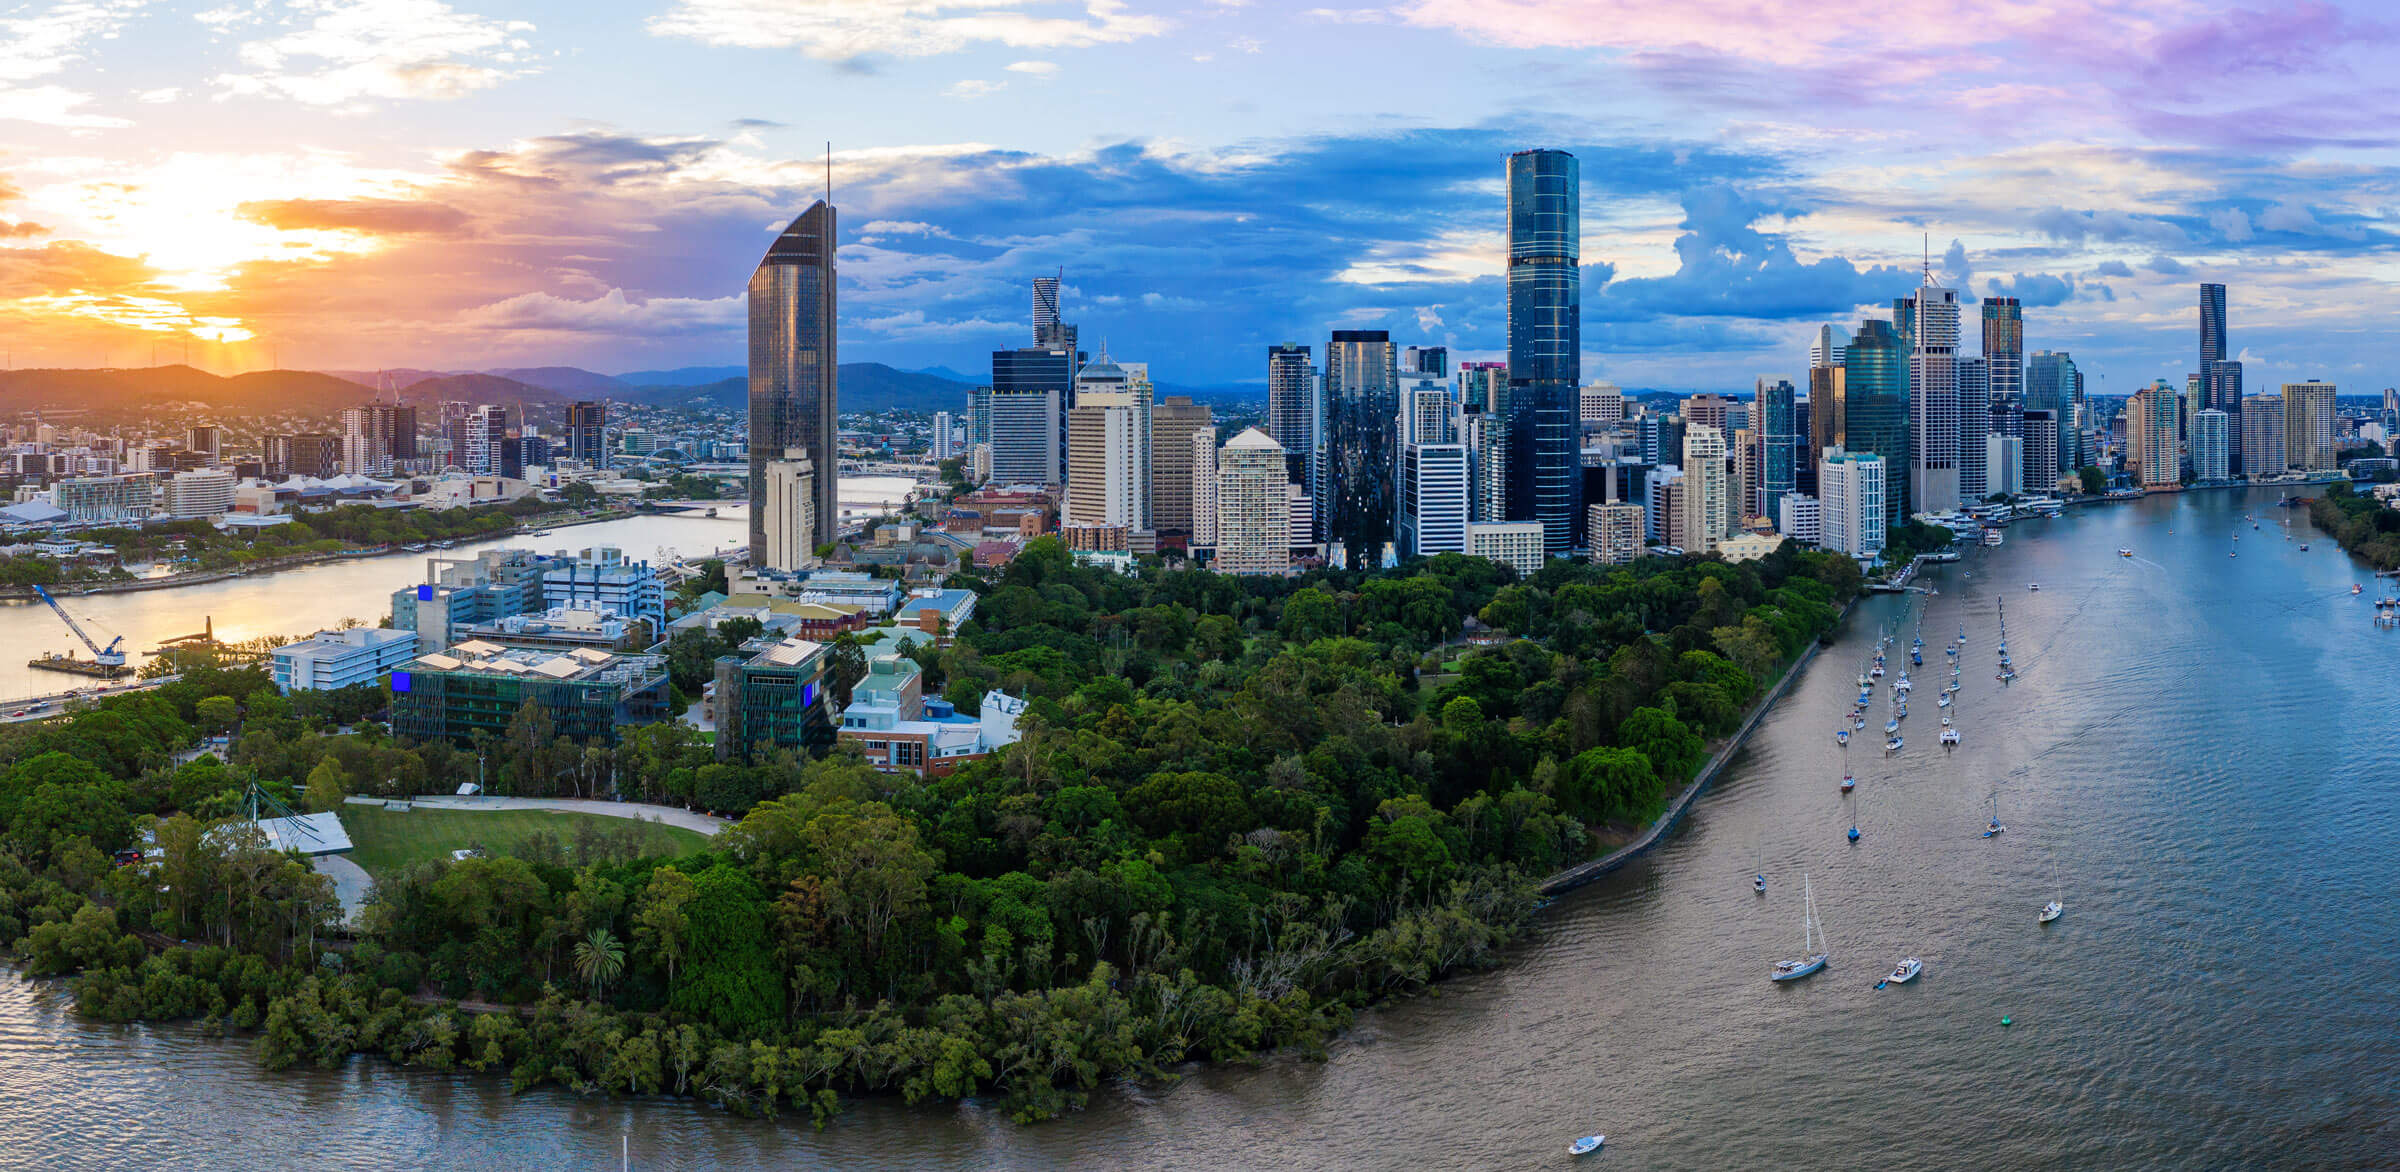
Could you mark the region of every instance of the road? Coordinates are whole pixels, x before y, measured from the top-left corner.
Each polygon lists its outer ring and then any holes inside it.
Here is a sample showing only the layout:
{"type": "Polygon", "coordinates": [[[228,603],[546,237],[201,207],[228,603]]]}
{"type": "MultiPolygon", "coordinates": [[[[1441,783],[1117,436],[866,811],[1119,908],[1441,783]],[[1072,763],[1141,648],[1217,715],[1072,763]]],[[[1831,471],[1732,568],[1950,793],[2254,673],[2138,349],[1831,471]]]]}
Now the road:
{"type": "Polygon", "coordinates": [[[178,680],[180,676],[171,675],[148,680],[138,680],[117,684],[105,684],[95,681],[72,690],[0,701],[0,723],[45,719],[61,715],[65,701],[79,697],[96,699],[103,695],[116,695],[153,688],[178,680]],[[31,706],[46,705],[41,711],[30,711],[31,706]]]}

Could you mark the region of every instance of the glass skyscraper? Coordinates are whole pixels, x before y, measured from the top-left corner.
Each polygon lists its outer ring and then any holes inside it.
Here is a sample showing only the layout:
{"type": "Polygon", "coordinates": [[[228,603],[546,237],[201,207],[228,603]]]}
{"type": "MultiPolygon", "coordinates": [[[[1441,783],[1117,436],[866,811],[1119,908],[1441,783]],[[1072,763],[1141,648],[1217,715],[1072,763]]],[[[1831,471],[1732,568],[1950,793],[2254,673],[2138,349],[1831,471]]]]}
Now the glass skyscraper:
{"type": "Polygon", "coordinates": [[[1796,487],[1795,458],[1796,450],[1795,387],[1789,380],[1760,378],[1756,383],[1757,429],[1760,457],[1759,512],[1780,525],[1783,495],[1796,487]]]}
{"type": "Polygon", "coordinates": [[[1399,409],[1396,352],[1386,331],[1376,330],[1333,330],[1326,355],[1324,386],[1326,490],[1318,511],[1326,517],[1326,542],[1341,544],[1350,568],[1379,567],[1387,545],[1394,540],[1398,511],[1398,437],[1399,409]]]}
{"type": "Polygon", "coordinates": [[[1908,490],[1910,459],[1909,349],[1888,320],[1868,319],[1863,321],[1846,349],[1843,362],[1844,449],[1850,453],[1880,457],[1885,479],[1883,502],[1888,524],[1899,524],[1912,515],[1908,490]]]}
{"type": "MultiPolygon", "coordinates": [[[[2059,433],[2056,446],[2058,466],[2054,475],[2075,471],[2084,464],[2075,425],[2077,395],[2080,383],[2075,365],[2067,352],[2039,351],[2027,361],[2025,410],[2052,411],[2059,433]]],[[[2026,478],[2029,486],[2037,482],[2030,473],[2026,478]]],[[[2033,446],[2028,443],[2027,452],[2032,453],[2033,446]]]]}
{"type": "Polygon", "coordinates": [[[1318,384],[1309,346],[1286,343],[1268,347],[1268,401],[1265,431],[1284,449],[1290,482],[1314,489],[1316,479],[1311,470],[1319,429],[1318,384]]]}
{"type": "Polygon", "coordinates": [[[766,466],[794,448],[807,452],[815,469],[815,543],[830,541],[839,529],[837,451],[835,209],[822,199],[800,215],[775,239],[748,283],[748,477],[750,516],[749,541],[752,565],[766,565],[766,466]]]}
{"type": "Polygon", "coordinates": [[[2227,288],[2224,284],[2206,283],[2199,285],[2199,349],[2197,375],[2201,388],[2199,399],[2203,408],[2224,411],[2228,417],[2228,460],[2231,473],[2247,473],[2253,471],[2246,465],[2241,418],[2243,403],[2243,364],[2227,358],[2227,288]]]}
{"type": "Polygon", "coordinates": [[[1511,521],[1535,521],[1543,525],[1545,554],[1565,557],[1577,543],[1583,514],[1577,430],[1580,374],[1579,173],[1575,156],[1559,150],[1528,150],[1508,159],[1508,368],[1506,517],[1511,521]]]}

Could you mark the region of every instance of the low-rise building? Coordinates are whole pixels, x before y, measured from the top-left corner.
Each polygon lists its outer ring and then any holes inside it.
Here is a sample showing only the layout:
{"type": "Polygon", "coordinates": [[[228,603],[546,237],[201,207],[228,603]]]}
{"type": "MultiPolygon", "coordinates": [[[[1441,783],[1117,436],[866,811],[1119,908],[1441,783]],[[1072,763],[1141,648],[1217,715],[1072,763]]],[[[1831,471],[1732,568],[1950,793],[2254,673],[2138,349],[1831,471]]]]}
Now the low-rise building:
{"type": "Polygon", "coordinates": [[[1743,532],[1719,542],[1715,550],[1729,562],[1741,562],[1763,558],[1782,546],[1786,539],[1782,536],[1743,532]]]}
{"type": "Polygon", "coordinates": [[[708,703],[716,731],[715,751],[719,760],[750,759],[777,749],[799,751],[830,740],[827,688],[824,676],[828,661],[826,645],[809,639],[769,635],[747,641],[737,653],[718,657],[708,703]]]}
{"type": "Polygon", "coordinates": [[[286,693],[301,690],[333,690],[377,683],[389,672],[417,656],[415,633],[385,628],[361,627],[320,631],[309,638],[277,647],[270,654],[271,677],[278,689],[286,693]]]}
{"type": "Polygon", "coordinates": [[[903,628],[912,628],[930,637],[934,647],[947,647],[974,613],[978,597],[973,591],[963,590],[918,591],[905,599],[896,607],[893,615],[895,623],[903,628]]]}
{"type": "Polygon", "coordinates": [[[1529,577],[1541,570],[1545,561],[1543,526],[1538,522],[1471,523],[1467,528],[1467,552],[1470,556],[1481,557],[1509,566],[1521,577],[1529,577]]]}
{"type": "Polygon", "coordinates": [[[665,657],[652,655],[621,655],[587,649],[562,653],[541,649],[512,649],[474,639],[440,652],[419,656],[391,672],[393,732],[420,740],[444,739],[464,743],[479,731],[495,739],[503,737],[522,706],[535,704],[549,717],[557,735],[584,742],[616,743],[622,726],[656,722],[671,716],[665,657]]]}
{"type": "Polygon", "coordinates": [[[1646,553],[1646,510],[1641,504],[1594,504],[1587,507],[1587,526],[1590,544],[1590,562],[1611,566],[1628,564],[1646,553]]]}
{"type": "Polygon", "coordinates": [[[1025,701],[994,690],[984,695],[979,716],[961,715],[946,699],[922,697],[922,674],[915,661],[894,652],[878,651],[870,656],[867,673],[853,689],[850,703],[841,713],[837,734],[842,743],[853,746],[878,770],[918,772],[932,777],[947,774],[966,761],[984,756],[1018,740],[1017,719],[1025,709],[1025,701]]]}
{"type": "Polygon", "coordinates": [[[644,651],[660,640],[650,620],[629,618],[595,602],[583,600],[532,612],[503,616],[486,622],[469,623],[455,629],[460,636],[513,648],[540,648],[567,652],[582,648],[616,652],[644,651]]]}

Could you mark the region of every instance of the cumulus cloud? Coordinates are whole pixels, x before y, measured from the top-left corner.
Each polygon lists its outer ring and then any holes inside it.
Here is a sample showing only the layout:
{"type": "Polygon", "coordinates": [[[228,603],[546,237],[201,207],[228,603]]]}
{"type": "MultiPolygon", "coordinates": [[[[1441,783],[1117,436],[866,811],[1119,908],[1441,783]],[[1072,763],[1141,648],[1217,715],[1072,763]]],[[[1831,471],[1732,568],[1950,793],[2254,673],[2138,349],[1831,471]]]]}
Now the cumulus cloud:
{"type": "Polygon", "coordinates": [[[1006,82],[976,79],[962,79],[949,86],[945,91],[948,96],[966,100],[975,100],[991,96],[1005,88],[1006,82]]]}
{"type": "Polygon", "coordinates": [[[319,106],[345,106],[388,99],[453,99],[496,85],[531,68],[531,46],[525,36],[535,27],[524,21],[491,19],[455,10],[439,0],[290,0],[293,11],[310,19],[303,27],[276,37],[246,42],[237,53],[246,71],[221,74],[215,79],[222,95],[279,97],[319,106]]]}
{"type": "Polygon", "coordinates": [[[2107,242],[2135,241],[2156,244],[2185,244],[2189,238],[2182,228],[2159,218],[2112,210],[2076,211],[2053,206],[2035,213],[2031,219],[2031,227],[2052,239],[2080,244],[2088,240],[2107,242]]]}
{"type": "Polygon", "coordinates": [[[2304,206],[2277,202],[2259,216],[2259,226],[2269,231],[2315,234],[2323,230],[2312,211],[2304,206]]]}
{"type": "Polygon", "coordinates": [[[491,331],[580,334],[604,337],[624,336],[681,336],[698,332],[727,331],[746,324],[745,297],[738,294],[714,299],[662,298],[635,300],[621,289],[613,288],[600,297],[587,300],[568,299],[541,292],[526,293],[469,309],[460,315],[460,323],[471,329],[491,331]]]}
{"type": "Polygon", "coordinates": [[[1915,273],[1887,265],[1863,270],[1838,255],[1802,261],[1785,235],[1758,230],[1756,222],[1771,215],[1792,215],[1802,210],[1719,183],[1680,194],[1685,214],[1673,246],[1679,268],[1669,277],[1619,279],[1605,284],[1597,297],[1586,296],[1586,319],[1635,320],[1664,315],[1772,319],[1840,317],[1858,306],[1899,296],[1917,283],[1915,273]]]}
{"type": "Polygon", "coordinates": [[[1055,75],[1060,69],[1056,63],[1048,61],[1029,60],[1012,63],[1005,67],[1009,71],[1043,77],[1055,75]]]}
{"type": "Polygon", "coordinates": [[[55,75],[85,58],[86,44],[112,37],[150,1],[146,0],[56,0],[47,4],[25,5],[0,16],[0,121],[21,121],[74,129],[114,128],[131,124],[123,119],[84,112],[91,95],[53,84],[27,85],[30,81],[55,75]]]}
{"type": "Polygon", "coordinates": [[[2144,267],[2156,274],[2167,276],[2181,276],[2189,273],[2189,268],[2178,260],[2168,255],[2161,254],[2152,257],[2146,262],[2144,267]]]}
{"type": "Polygon", "coordinates": [[[2133,277],[2133,271],[2127,264],[2120,260],[2109,260],[2101,263],[2094,270],[2097,275],[2121,278],[2129,278],[2133,277]]]}
{"type": "Polygon", "coordinates": [[[1131,12],[1122,0],[1026,0],[1022,4],[1008,0],[678,0],[671,10],[650,20],[647,27],[655,35],[690,38],[714,45],[750,48],[796,48],[820,60],[843,61],[871,55],[928,56],[953,53],[984,42],[1020,49],[1068,48],[1128,42],[1165,33],[1169,24],[1161,18],[1131,12]]]}
{"type": "Polygon", "coordinates": [[[2208,223],[2228,242],[2239,243],[2249,240],[2253,234],[2251,223],[2247,214],[2240,209],[2228,207],[2209,214],[2208,223]]]}
{"type": "MultiPolygon", "coordinates": [[[[2016,297],[2025,308],[2053,307],[2064,303],[2075,295],[2076,287],[2073,278],[2041,273],[2018,273],[2005,278],[1990,278],[1985,285],[1989,296],[2016,297]]],[[[2094,286],[2112,301],[2113,296],[2104,285],[2094,286]]]]}

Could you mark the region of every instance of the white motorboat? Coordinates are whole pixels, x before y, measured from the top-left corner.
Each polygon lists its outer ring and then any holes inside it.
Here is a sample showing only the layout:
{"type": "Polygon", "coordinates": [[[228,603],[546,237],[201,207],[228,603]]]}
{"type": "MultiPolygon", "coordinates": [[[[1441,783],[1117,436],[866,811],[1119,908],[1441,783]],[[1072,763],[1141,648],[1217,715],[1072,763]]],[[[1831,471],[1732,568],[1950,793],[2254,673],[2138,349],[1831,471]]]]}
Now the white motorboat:
{"type": "Polygon", "coordinates": [[[2053,900],[2044,907],[2038,917],[2038,922],[2047,924],[2063,916],[2064,907],[2061,901],[2053,900]]]}
{"type": "Polygon", "coordinates": [[[1946,689],[1945,693],[1937,699],[1937,707],[1941,707],[1946,708],[1951,706],[1953,702],[1946,689]]]}
{"type": "Polygon", "coordinates": [[[1852,730],[1846,728],[1836,730],[1835,737],[1837,744],[1845,746],[1848,744],[1852,730]]]}
{"type": "Polygon", "coordinates": [[[1804,873],[1804,941],[1801,958],[1778,962],[1771,971],[1770,980],[1777,982],[1787,982],[1804,978],[1822,970],[1829,962],[1829,950],[1824,946],[1820,927],[1817,923],[1813,903],[1813,887],[1804,873]]]}
{"type": "Polygon", "coordinates": [[[1896,733],[1900,727],[1898,719],[1896,718],[1888,720],[1884,730],[1889,734],[1896,733]]]}
{"type": "Polygon", "coordinates": [[[1887,753],[1898,751],[1904,747],[1904,738],[1897,736],[1892,736],[1887,740],[1886,747],[1887,753]]]}
{"type": "Polygon", "coordinates": [[[1961,741],[1959,730],[1953,727],[1945,727],[1940,735],[1940,742],[1946,747],[1956,747],[1961,741]]]}
{"type": "Polygon", "coordinates": [[[1580,1156],[1600,1150],[1605,1141],[1605,1135],[1591,1135],[1576,1139],[1567,1147],[1570,1155],[1580,1156]]]}
{"type": "Polygon", "coordinates": [[[1884,984],[1903,984],[1913,980],[1922,972],[1923,962],[1918,958],[1912,956],[1902,959],[1885,981],[1884,984]]]}

